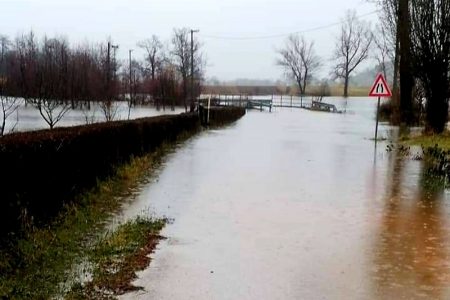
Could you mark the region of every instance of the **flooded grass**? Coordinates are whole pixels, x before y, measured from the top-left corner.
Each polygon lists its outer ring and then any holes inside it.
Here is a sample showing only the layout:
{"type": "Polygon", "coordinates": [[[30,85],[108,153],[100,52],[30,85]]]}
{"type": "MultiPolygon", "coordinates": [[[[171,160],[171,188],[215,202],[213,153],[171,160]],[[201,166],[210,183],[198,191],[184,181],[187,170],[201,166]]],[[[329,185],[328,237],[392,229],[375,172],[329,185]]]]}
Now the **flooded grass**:
{"type": "Polygon", "coordinates": [[[84,284],[78,284],[74,286],[70,292],[66,295],[65,299],[109,299],[114,298],[114,295],[120,295],[130,291],[138,290],[142,288],[131,285],[131,281],[136,278],[136,271],[144,269],[150,264],[150,256],[161,237],[158,232],[165,226],[166,220],[156,220],[141,218],[137,218],[118,227],[116,231],[109,233],[96,245],[88,253],[90,263],[93,265],[92,280],[84,284]]]}
{"type": "Polygon", "coordinates": [[[439,135],[431,134],[424,134],[416,136],[405,136],[400,139],[402,147],[413,146],[420,146],[422,150],[421,158],[424,159],[426,172],[431,181],[435,181],[438,186],[442,185],[448,188],[450,184],[449,180],[450,176],[450,132],[447,131],[439,135]]]}
{"type": "MultiPolygon", "coordinates": [[[[46,299],[66,293],[67,287],[78,280],[71,270],[72,266],[80,262],[82,257],[92,257],[92,246],[98,238],[98,232],[103,231],[109,218],[115,213],[138,186],[140,182],[145,181],[154,168],[158,165],[163,154],[167,152],[169,146],[165,145],[149,155],[132,159],[130,163],[118,168],[114,177],[98,183],[97,187],[81,196],[77,206],[68,206],[54,223],[44,228],[27,228],[25,236],[8,249],[1,249],[0,271],[0,298],[17,299],[46,299]]],[[[128,224],[115,235],[110,236],[114,240],[126,236],[125,242],[137,237],[132,230],[144,226],[152,229],[161,227],[160,220],[154,224],[148,221],[139,220],[132,224],[128,224]]],[[[101,251],[106,249],[101,247],[96,250],[101,251]]],[[[97,274],[95,278],[102,278],[97,274]]]]}
{"type": "Polygon", "coordinates": [[[444,132],[443,134],[437,135],[427,135],[425,134],[411,137],[409,136],[402,137],[401,140],[404,144],[422,146],[423,149],[436,146],[445,150],[450,150],[450,132],[444,132]]]}

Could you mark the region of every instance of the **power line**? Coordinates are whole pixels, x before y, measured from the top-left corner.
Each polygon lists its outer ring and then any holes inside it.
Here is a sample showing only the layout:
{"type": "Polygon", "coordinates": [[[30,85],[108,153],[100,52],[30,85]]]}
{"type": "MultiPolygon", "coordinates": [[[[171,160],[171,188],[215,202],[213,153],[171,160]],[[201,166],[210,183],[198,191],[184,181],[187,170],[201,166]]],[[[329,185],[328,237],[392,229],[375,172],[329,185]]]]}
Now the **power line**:
{"type": "MultiPolygon", "coordinates": [[[[249,36],[245,37],[229,36],[210,35],[198,34],[201,36],[205,38],[213,39],[232,40],[258,40],[278,38],[288,36],[292,34],[297,34],[311,32],[329,28],[342,24],[345,21],[337,21],[339,22],[330,23],[326,25],[311,28],[303,30],[288,33],[278,34],[259,36],[249,36]]],[[[376,10],[371,12],[357,16],[356,16],[358,19],[364,17],[378,13],[381,10],[376,10]]]]}

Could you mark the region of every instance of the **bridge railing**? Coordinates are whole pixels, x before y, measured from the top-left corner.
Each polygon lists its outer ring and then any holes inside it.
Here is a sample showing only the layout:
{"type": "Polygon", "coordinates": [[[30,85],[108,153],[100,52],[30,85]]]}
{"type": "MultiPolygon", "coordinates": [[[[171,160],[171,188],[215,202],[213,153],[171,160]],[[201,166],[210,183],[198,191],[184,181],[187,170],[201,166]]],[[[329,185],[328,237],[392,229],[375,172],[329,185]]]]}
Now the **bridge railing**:
{"type": "Polygon", "coordinates": [[[232,106],[256,108],[267,107],[280,107],[303,108],[311,108],[312,102],[315,98],[311,96],[276,95],[244,95],[201,95],[198,100],[200,104],[207,106],[208,98],[211,106],[232,106]]]}

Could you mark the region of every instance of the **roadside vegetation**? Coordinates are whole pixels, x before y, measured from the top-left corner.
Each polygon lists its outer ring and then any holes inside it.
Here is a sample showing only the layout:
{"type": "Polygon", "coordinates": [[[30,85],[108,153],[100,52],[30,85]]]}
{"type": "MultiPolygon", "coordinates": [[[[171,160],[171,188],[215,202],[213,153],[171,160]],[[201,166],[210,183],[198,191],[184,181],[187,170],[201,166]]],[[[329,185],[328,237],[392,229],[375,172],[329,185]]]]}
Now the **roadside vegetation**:
{"type": "Polygon", "coordinates": [[[162,237],[158,234],[164,226],[167,220],[154,220],[143,217],[138,218],[121,225],[113,233],[107,233],[100,241],[87,251],[87,257],[88,263],[92,271],[91,278],[85,282],[77,282],[65,296],[65,299],[114,299],[116,295],[121,295],[127,292],[142,289],[131,284],[136,277],[136,272],[145,269],[149,264],[151,260],[149,256],[153,251],[159,241],[162,237]]]}
{"type": "Polygon", "coordinates": [[[27,228],[24,235],[19,240],[0,250],[2,258],[0,265],[0,298],[19,299],[48,299],[65,293],[70,290],[72,286],[81,280],[73,269],[77,267],[85,267],[88,274],[92,272],[94,278],[102,277],[100,270],[102,266],[96,266],[100,259],[110,260],[114,257],[104,251],[108,246],[120,252],[123,260],[141,248],[145,237],[136,235],[135,231],[142,227],[146,228],[145,232],[155,236],[164,223],[160,220],[153,220],[140,219],[124,225],[112,233],[107,233],[105,237],[99,237],[99,232],[104,231],[108,220],[130,196],[132,191],[136,189],[158,164],[163,153],[167,151],[167,147],[161,147],[157,152],[143,157],[132,159],[130,163],[118,168],[115,175],[106,180],[99,182],[95,188],[80,196],[78,205],[68,205],[55,221],[43,228],[31,227],[27,228]],[[118,244],[119,238],[123,238],[118,244]]]}
{"type": "MultiPolygon", "coordinates": [[[[128,121],[116,122],[9,135],[0,140],[0,158],[7,159],[12,167],[17,165],[12,157],[25,161],[39,155],[36,149],[51,153],[46,158],[42,156],[41,160],[48,169],[36,168],[40,172],[50,172],[41,180],[31,173],[30,178],[22,176],[19,185],[14,186],[13,170],[5,170],[4,182],[8,177],[12,183],[7,185],[9,192],[3,194],[1,211],[3,224],[0,239],[0,299],[47,299],[67,295],[72,299],[108,299],[135,288],[130,283],[134,278],[134,272],[146,267],[149,262],[147,255],[151,253],[160,238],[159,231],[168,220],[162,219],[151,219],[145,216],[128,222],[111,231],[108,225],[113,215],[118,212],[126,201],[132,201],[136,190],[151,177],[153,170],[160,165],[161,158],[177,144],[198,132],[200,122],[197,114],[182,114],[174,116],[165,116],[128,121]],[[81,159],[70,167],[65,162],[76,152],[81,159]],[[91,145],[97,145],[98,157],[93,154],[91,145]],[[66,173],[54,170],[58,164],[66,173]],[[21,147],[33,151],[15,151],[21,147]],[[51,187],[57,182],[58,189],[51,187]]],[[[211,111],[211,126],[221,125],[235,121],[245,113],[244,109],[228,107],[211,111]]],[[[29,174],[35,166],[24,162],[17,174],[29,174]]]]}
{"type": "MultiPolygon", "coordinates": [[[[414,158],[417,159],[424,160],[425,164],[425,168],[430,180],[435,180],[437,185],[443,183],[448,187],[450,184],[450,131],[446,131],[440,134],[423,134],[415,136],[404,136],[400,138],[400,142],[399,149],[407,149],[408,154],[409,152],[410,146],[420,146],[422,150],[421,153],[415,155],[414,158]]],[[[388,146],[388,150],[392,150],[393,146],[388,146]]]]}
{"type": "Polygon", "coordinates": [[[36,226],[43,226],[54,219],[65,205],[78,205],[77,195],[94,187],[98,180],[103,180],[114,174],[114,168],[127,163],[134,157],[139,157],[153,151],[165,143],[175,142],[182,134],[192,134],[200,130],[200,120],[196,114],[179,114],[145,118],[127,121],[108,122],[89,125],[11,134],[0,139],[0,163],[2,170],[0,177],[2,184],[2,201],[0,201],[0,241],[10,235],[20,233],[21,229],[29,224],[36,226]]]}
{"type": "Polygon", "coordinates": [[[392,76],[389,80],[392,84],[393,96],[390,103],[386,105],[389,111],[389,119],[393,124],[405,126],[423,125],[427,133],[440,133],[444,132],[448,118],[448,105],[450,94],[450,21],[450,2],[441,0],[376,0],[380,8],[380,24],[376,40],[377,40],[378,57],[383,70],[393,70],[392,76]]]}
{"type": "Polygon", "coordinates": [[[430,147],[434,147],[436,146],[444,150],[450,150],[450,132],[446,131],[441,134],[425,134],[417,136],[411,137],[404,137],[400,139],[404,144],[411,145],[421,146],[425,149],[430,147]]]}

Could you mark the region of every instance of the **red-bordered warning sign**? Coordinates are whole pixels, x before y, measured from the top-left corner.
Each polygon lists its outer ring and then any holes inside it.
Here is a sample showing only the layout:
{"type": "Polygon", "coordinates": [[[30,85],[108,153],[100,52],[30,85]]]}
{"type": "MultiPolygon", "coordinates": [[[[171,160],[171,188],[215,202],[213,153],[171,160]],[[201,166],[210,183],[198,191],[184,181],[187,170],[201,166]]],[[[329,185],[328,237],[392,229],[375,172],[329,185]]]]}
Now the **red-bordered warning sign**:
{"type": "Polygon", "coordinates": [[[369,96],[378,97],[391,97],[392,95],[391,91],[383,75],[383,74],[380,73],[377,77],[370,91],[369,96]]]}

